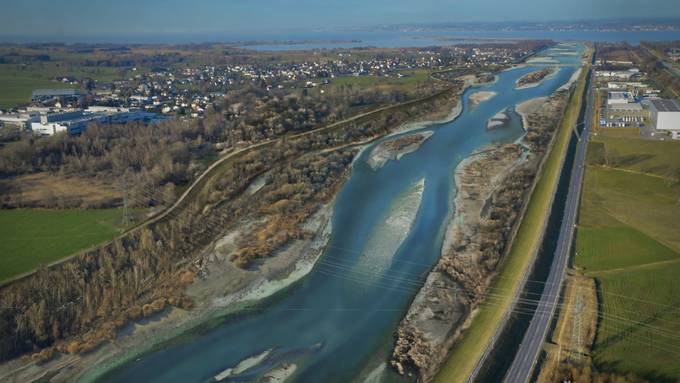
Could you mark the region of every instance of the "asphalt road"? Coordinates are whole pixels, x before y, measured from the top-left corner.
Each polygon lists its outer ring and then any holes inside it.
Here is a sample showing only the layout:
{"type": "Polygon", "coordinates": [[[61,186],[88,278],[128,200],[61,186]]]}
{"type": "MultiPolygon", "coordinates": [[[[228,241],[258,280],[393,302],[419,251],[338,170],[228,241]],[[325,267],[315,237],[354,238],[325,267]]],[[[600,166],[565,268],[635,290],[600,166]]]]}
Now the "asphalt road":
{"type": "Polygon", "coordinates": [[[593,90],[592,83],[588,91],[585,120],[580,123],[585,125],[577,145],[563,218],[553,261],[541,298],[513,362],[504,379],[505,382],[516,383],[523,383],[528,381],[531,377],[540,351],[546,336],[559,299],[561,287],[566,274],[566,270],[573,240],[580,198],[583,176],[585,168],[586,149],[593,115],[593,90]]]}

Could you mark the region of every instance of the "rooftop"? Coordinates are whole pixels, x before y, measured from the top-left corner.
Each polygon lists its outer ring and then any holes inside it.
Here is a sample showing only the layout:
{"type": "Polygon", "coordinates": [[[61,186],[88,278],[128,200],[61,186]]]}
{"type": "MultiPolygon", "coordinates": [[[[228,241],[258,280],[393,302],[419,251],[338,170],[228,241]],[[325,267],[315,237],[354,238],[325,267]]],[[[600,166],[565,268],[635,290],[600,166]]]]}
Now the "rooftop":
{"type": "Polygon", "coordinates": [[[81,95],[80,90],[76,89],[37,89],[32,92],[32,97],[47,97],[68,96],[76,96],[81,95]]]}
{"type": "Polygon", "coordinates": [[[664,112],[680,112],[680,105],[675,100],[669,99],[649,99],[651,104],[657,111],[664,112]]]}

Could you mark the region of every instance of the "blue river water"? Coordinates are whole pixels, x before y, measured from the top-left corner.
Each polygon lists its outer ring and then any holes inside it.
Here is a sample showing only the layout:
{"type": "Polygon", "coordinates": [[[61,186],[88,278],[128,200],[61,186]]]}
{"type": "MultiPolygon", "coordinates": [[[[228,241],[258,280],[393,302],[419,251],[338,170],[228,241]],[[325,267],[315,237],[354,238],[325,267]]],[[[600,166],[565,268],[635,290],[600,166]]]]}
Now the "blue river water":
{"type": "Polygon", "coordinates": [[[215,376],[251,357],[261,355],[250,368],[238,368],[219,377],[227,381],[251,381],[284,364],[295,364],[297,368],[290,380],[298,382],[346,382],[363,378],[367,371],[380,371],[378,382],[399,380],[396,374],[384,368],[393,339],[392,335],[418,289],[406,282],[424,277],[440,256],[444,232],[455,192],[453,173],[460,161],[490,143],[515,141],[523,134],[521,123],[512,123],[502,128],[487,130],[486,123],[495,114],[532,98],[549,95],[568,81],[578,66],[580,55],[565,55],[565,50],[582,53],[583,45],[569,44],[541,53],[561,62],[560,70],[536,87],[521,90],[515,89],[516,79],[537,69],[539,64],[500,72],[496,83],[468,89],[463,96],[463,112],[455,121],[423,127],[435,132],[417,151],[406,155],[398,161],[390,161],[377,171],[370,168],[365,161],[371,150],[364,150],[355,163],[350,177],[337,196],[332,219],[333,229],[328,247],[311,273],[295,285],[251,310],[224,318],[216,325],[196,331],[115,370],[101,380],[115,382],[213,382],[215,376]],[[423,179],[422,198],[409,230],[395,252],[387,257],[366,250],[381,238],[375,238],[397,207],[395,201],[403,201],[423,179]],[[469,102],[469,95],[480,90],[497,92],[496,96],[472,108],[469,102]]]}

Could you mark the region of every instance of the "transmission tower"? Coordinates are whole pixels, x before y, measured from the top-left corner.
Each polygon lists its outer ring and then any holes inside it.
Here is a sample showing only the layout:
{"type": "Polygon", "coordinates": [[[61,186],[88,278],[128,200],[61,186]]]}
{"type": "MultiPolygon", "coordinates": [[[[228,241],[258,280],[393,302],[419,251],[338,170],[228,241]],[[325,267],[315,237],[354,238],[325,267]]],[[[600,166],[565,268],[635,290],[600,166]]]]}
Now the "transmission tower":
{"type": "Polygon", "coordinates": [[[129,208],[128,188],[127,181],[127,177],[123,176],[123,205],[122,224],[125,228],[130,225],[133,219],[131,212],[129,208]]]}
{"type": "Polygon", "coordinates": [[[571,345],[573,349],[572,358],[574,362],[579,363],[581,362],[582,334],[582,313],[584,306],[581,294],[581,289],[578,283],[575,287],[576,301],[574,305],[573,312],[573,319],[572,338],[571,345]]]}

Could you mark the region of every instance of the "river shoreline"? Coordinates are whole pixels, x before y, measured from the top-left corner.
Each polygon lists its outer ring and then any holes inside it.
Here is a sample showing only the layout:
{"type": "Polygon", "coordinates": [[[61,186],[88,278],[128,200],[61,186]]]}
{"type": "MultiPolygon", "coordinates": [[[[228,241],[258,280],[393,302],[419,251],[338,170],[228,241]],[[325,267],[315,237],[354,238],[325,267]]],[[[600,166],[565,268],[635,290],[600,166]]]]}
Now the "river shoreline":
{"type": "Polygon", "coordinates": [[[465,159],[456,167],[453,177],[458,188],[453,201],[454,209],[449,216],[440,260],[428,275],[427,279],[410,306],[396,333],[396,343],[391,362],[392,367],[402,374],[417,373],[420,381],[430,381],[446,359],[448,352],[473,317],[486,289],[496,272],[496,267],[509,243],[520,214],[515,205],[508,205],[509,200],[522,200],[521,207],[526,203],[527,193],[545,151],[538,136],[550,134],[551,119],[559,119],[559,112],[566,104],[564,93],[559,91],[550,96],[533,98],[517,106],[518,112],[523,116],[525,134],[513,143],[482,148],[465,159]],[[484,249],[492,242],[495,250],[490,253],[484,249]]]}
{"type": "MultiPolygon", "coordinates": [[[[451,263],[460,262],[464,257],[470,265],[479,263],[479,247],[474,243],[479,241],[479,228],[485,218],[486,208],[493,195],[504,183],[512,173],[525,159],[522,148],[516,144],[507,144],[487,147],[466,158],[457,166],[453,176],[458,190],[453,200],[454,209],[449,214],[442,250],[442,256],[427,278],[425,283],[414,299],[397,332],[397,339],[391,362],[392,366],[401,374],[415,367],[422,380],[427,381],[431,379],[439,365],[445,360],[448,350],[461,331],[461,325],[470,313],[473,302],[463,291],[470,289],[449,273],[451,263]],[[457,249],[455,253],[449,252],[453,248],[457,249]]],[[[467,267],[466,271],[478,278],[478,287],[486,284],[482,281],[491,277],[467,267]]]]}
{"type": "MultiPolygon", "coordinates": [[[[122,365],[155,348],[160,347],[167,341],[177,337],[205,324],[224,316],[246,310],[250,305],[275,294],[282,293],[310,272],[327,244],[324,240],[315,256],[306,260],[299,260],[279,269],[275,284],[269,278],[257,278],[245,287],[242,283],[238,289],[231,285],[231,294],[215,298],[215,291],[224,292],[225,285],[212,286],[208,283],[198,282],[190,287],[191,296],[204,296],[210,309],[202,312],[196,308],[188,312],[176,313],[178,309],[171,309],[172,315],[168,315],[167,320],[156,323],[147,324],[146,331],[152,334],[149,338],[126,346],[119,342],[112,355],[98,359],[97,366],[81,376],[81,381],[90,381],[118,366],[122,365]],[[127,353],[120,357],[120,348],[125,348],[127,353]],[[102,363],[102,359],[108,359],[110,363],[102,363]],[[153,344],[148,344],[148,339],[153,339],[153,344]]],[[[456,106],[451,109],[446,108],[439,112],[434,112],[422,117],[417,121],[403,124],[394,129],[388,135],[353,145],[361,149],[359,154],[355,155],[354,162],[363,157],[361,153],[372,146],[374,141],[387,139],[391,137],[427,128],[433,125],[454,121],[462,112],[462,97],[458,96],[456,102],[456,106]]],[[[216,247],[228,247],[238,233],[229,233],[216,243],[216,247]]],[[[333,200],[323,208],[329,210],[325,216],[325,222],[329,222],[332,215],[333,200]]],[[[207,258],[218,264],[228,262],[214,254],[207,258]]],[[[327,231],[325,238],[327,242],[330,231],[327,231]]],[[[278,256],[270,258],[275,260],[284,257],[278,256]]],[[[471,83],[465,83],[469,87],[471,83]]],[[[223,280],[228,278],[217,278],[223,280]]],[[[214,270],[211,275],[215,275],[214,270]]]]}
{"type": "MultiPolygon", "coordinates": [[[[322,206],[303,226],[317,234],[310,240],[297,240],[261,263],[257,272],[239,269],[230,262],[228,254],[240,232],[249,228],[255,222],[245,222],[239,229],[224,235],[203,251],[197,266],[204,275],[197,277],[187,290],[187,294],[194,300],[194,307],[190,310],[179,309],[171,306],[152,316],[125,326],[121,329],[114,342],[106,342],[91,352],[81,355],[58,354],[54,359],[38,365],[23,359],[17,359],[4,364],[0,369],[0,377],[6,377],[21,381],[29,381],[51,376],[58,381],[93,381],[118,367],[160,347],[167,342],[213,322],[225,316],[248,310],[253,304],[282,293],[306,276],[313,268],[326,246],[331,234],[331,219],[335,202],[335,198],[322,206]]],[[[372,145],[375,140],[393,136],[420,129],[429,125],[448,122],[458,117],[462,111],[461,97],[467,87],[460,91],[454,100],[456,104],[453,108],[450,102],[439,111],[422,116],[415,121],[399,125],[387,135],[351,145],[360,148],[359,153],[355,155],[354,162],[361,157],[361,152],[372,145]]],[[[246,190],[251,194],[257,193],[262,186],[259,177],[246,190]]]]}
{"type": "Polygon", "coordinates": [[[522,120],[522,126],[526,132],[529,122],[528,121],[528,115],[537,111],[540,107],[547,99],[547,97],[536,97],[538,98],[531,99],[517,105],[515,111],[521,116],[522,120]]]}

